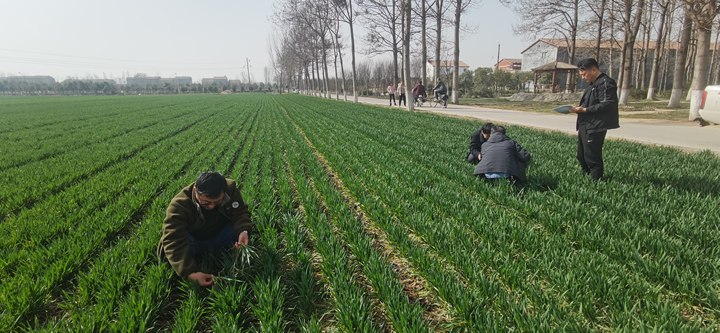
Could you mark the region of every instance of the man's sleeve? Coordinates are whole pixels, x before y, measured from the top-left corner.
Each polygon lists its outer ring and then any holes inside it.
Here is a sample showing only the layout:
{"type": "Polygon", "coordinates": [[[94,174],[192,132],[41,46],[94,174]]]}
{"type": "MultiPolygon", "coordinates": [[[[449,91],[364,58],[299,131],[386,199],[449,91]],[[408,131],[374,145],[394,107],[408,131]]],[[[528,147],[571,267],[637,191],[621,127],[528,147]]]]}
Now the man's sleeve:
{"type": "Polygon", "coordinates": [[[521,161],[526,164],[530,162],[532,158],[531,154],[526,150],[520,146],[516,141],[515,143],[516,157],[521,161]]]}
{"type": "Polygon", "coordinates": [[[163,224],[162,233],[163,233],[161,242],[164,250],[165,255],[172,267],[179,276],[186,278],[190,274],[199,270],[198,266],[194,258],[190,254],[187,226],[186,211],[181,207],[173,203],[171,203],[166,212],[166,216],[163,224]]]}
{"type": "Polygon", "coordinates": [[[602,82],[598,85],[597,90],[597,94],[599,99],[599,103],[586,108],[587,113],[596,113],[607,112],[611,111],[615,108],[618,103],[617,91],[617,87],[614,81],[609,79],[605,77],[602,82]]]}
{"type": "Polygon", "coordinates": [[[243,231],[248,231],[249,234],[253,226],[248,208],[241,196],[240,191],[235,183],[230,186],[232,186],[230,196],[233,203],[232,204],[233,208],[232,209],[236,211],[231,214],[233,227],[237,236],[243,231]],[[235,202],[239,203],[235,209],[235,202]]]}
{"type": "Polygon", "coordinates": [[[475,131],[471,136],[470,149],[470,153],[471,153],[476,156],[481,153],[482,140],[482,136],[481,131],[475,131]]]}

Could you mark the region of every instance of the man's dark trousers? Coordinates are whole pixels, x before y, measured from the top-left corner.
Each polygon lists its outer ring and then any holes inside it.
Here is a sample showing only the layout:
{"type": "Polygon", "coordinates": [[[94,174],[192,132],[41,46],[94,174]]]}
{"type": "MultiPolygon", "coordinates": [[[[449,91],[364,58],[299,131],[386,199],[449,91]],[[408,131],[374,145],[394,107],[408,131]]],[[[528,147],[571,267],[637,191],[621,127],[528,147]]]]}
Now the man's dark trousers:
{"type": "Polygon", "coordinates": [[[593,180],[600,180],[603,176],[603,171],[604,167],[602,155],[602,150],[607,132],[606,130],[589,133],[585,127],[581,125],[578,130],[578,141],[577,158],[583,170],[586,174],[590,174],[593,180]]]}

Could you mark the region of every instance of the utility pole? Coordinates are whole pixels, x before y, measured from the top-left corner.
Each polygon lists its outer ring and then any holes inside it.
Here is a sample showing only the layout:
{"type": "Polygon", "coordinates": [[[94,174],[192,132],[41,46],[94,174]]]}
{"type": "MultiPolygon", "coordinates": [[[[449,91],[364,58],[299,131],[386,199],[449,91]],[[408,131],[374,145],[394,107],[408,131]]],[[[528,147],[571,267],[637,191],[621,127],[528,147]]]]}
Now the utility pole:
{"type": "Polygon", "coordinates": [[[249,58],[246,58],[246,65],[248,78],[248,82],[250,85],[251,81],[250,74],[250,69],[249,58]]]}
{"type": "Polygon", "coordinates": [[[498,44],[498,49],[497,56],[496,60],[497,60],[495,68],[497,72],[498,68],[499,70],[500,52],[500,44],[498,44]]]}

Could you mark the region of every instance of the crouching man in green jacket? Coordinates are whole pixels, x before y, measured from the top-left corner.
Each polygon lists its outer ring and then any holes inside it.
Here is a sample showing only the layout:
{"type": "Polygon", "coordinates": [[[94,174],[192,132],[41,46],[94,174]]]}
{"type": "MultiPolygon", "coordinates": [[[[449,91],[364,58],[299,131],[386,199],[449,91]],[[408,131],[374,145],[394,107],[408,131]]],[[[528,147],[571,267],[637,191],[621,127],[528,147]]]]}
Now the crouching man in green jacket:
{"type": "Polygon", "coordinates": [[[212,286],[214,276],[200,271],[197,258],[202,253],[219,249],[240,248],[247,245],[249,240],[248,233],[252,226],[250,214],[237,186],[234,180],[228,179],[216,172],[207,172],[200,175],[194,183],[182,189],[172,200],[168,206],[162,228],[162,234],[158,248],[158,256],[166,258],[172,267],[179,276],[193,281],[204,287],[212,286]]]}

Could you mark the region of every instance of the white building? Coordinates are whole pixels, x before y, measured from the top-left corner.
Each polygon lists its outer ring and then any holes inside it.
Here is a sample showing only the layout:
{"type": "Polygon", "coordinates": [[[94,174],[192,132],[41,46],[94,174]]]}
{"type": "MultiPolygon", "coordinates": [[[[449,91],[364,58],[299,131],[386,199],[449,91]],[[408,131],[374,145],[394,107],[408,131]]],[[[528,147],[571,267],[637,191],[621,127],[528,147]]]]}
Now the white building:
{"type": "MultiPolygon", "coordinates": [[[[446,60],[441,60],[439,64],[439,72],[440,78],[445,79],[453,72],[454,62],[446,60]]],[[[427,73],[431,83],[436,81],[434,75],[437,64],[436,60],[428,60],[426,67],[427,73]]],[[[469,70],[469,66],[465,63],[463,61],[459,61],[459,73],[461,76],[464,72],[469,70]]]]}

